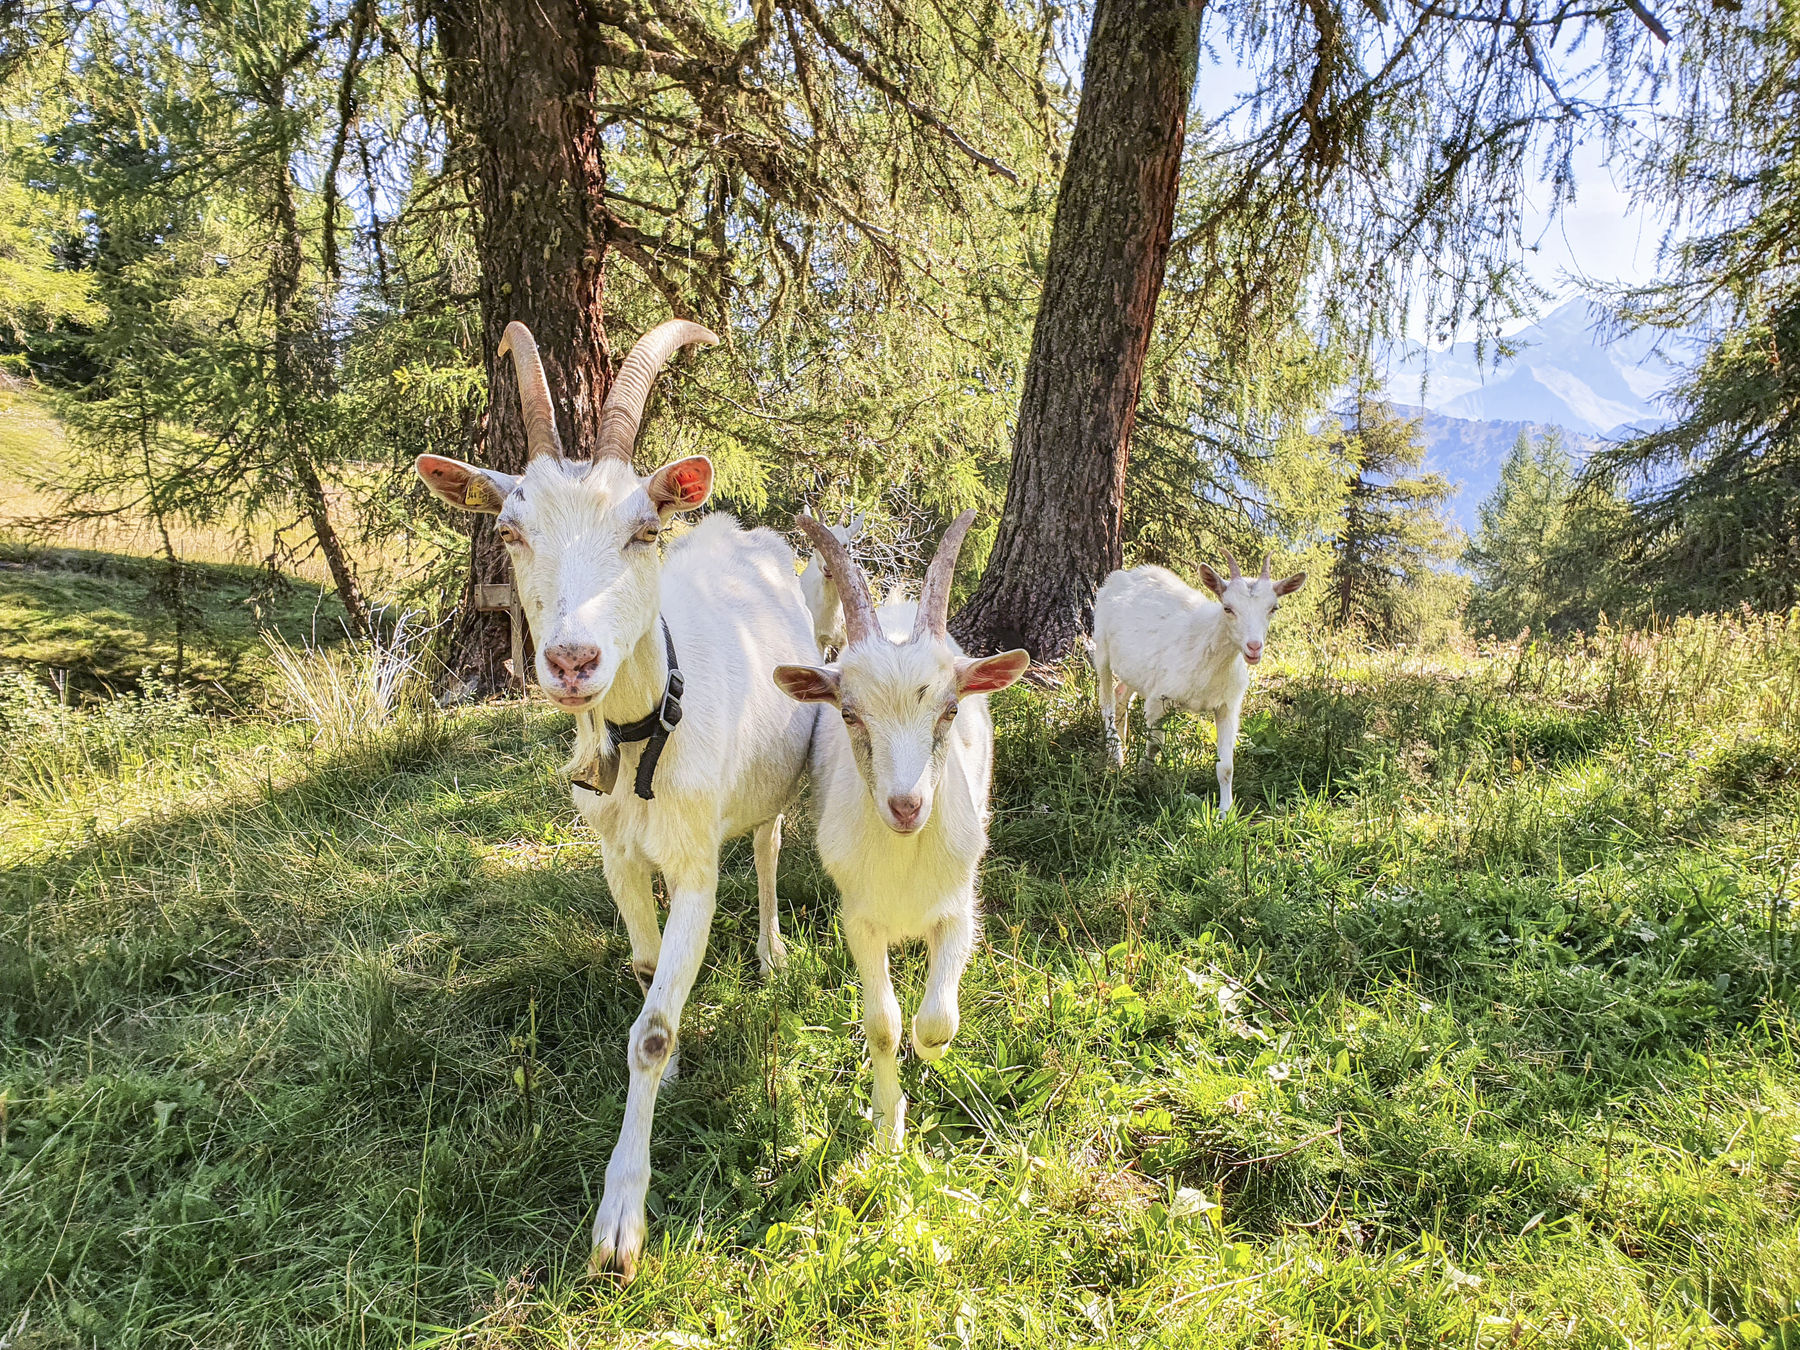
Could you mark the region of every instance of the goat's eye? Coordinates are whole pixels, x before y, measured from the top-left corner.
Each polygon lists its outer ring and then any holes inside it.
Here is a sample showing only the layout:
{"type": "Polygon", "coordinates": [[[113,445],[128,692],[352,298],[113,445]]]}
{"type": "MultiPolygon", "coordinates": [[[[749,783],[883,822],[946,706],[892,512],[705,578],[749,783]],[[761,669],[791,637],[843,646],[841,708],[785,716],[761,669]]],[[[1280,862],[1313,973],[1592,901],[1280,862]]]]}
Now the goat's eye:
{"type": "Polygon", "coordinates": [[[632,542],[643,544],[653,544],[657,539],[660,532],[660,524],[656,522],[647,522],[634,534],[632,542]]]}
{"type": "Polygon", "coordinates": [[[1235,617],[1237,616],[1237,612],[1235,608],[1230,605],[1223,606],[1225,614],[1235,617]]]}
{"type": "Polygon", "coordinates": [[[509,546],[517,546],[523,544],[523,539],[518,530],[509,525],[502,524],[497,527],[497,533],[502,542],[509,546]]]}
{"type": "Polygon", "coordinates": [[[954,720],[957,715],[959,709],[957,704],[951,703],[945,707],[941,720],[947,723],[954,720]]]}
{"type": "Polygon", "coordinates": [[[862,723],[860,716],[853,711],[846,709],[842,711],[842,717],[846,726],[852,728],[860,727],[862,723]]]}

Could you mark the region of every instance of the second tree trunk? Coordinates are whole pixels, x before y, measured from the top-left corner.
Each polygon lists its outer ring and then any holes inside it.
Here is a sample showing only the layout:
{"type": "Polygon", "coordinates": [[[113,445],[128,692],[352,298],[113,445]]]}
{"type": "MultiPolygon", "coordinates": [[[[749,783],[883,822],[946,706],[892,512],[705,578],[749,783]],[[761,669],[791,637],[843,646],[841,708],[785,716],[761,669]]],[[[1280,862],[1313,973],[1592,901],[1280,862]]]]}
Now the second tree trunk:
{"type": "Polygon", "coordinates": [[[1098,0],[1090,33],[1078,116],[1062,181],[1016,430],[1009,488],[996,542],[978,589],[951,627],[972,652],[1024,645],[1040,661],[1068,654],[1090,626],[1093,599],[1102,579],[1121,564],[1121,509],[1127,450],[1171,236],[1188,105],[1195,81],[1202,5],[1198,0],[1098,0]]]}

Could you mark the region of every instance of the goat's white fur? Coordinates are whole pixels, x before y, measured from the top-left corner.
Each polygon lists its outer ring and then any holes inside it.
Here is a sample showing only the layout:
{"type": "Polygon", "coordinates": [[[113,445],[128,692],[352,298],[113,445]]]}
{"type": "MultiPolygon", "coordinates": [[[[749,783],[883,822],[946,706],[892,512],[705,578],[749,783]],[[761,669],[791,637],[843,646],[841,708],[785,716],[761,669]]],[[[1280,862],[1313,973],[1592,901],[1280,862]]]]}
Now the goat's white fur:
{"type": "Polygon", "coordinates": [[[840,892],[843,929],[864,988],[864,1024],[872,1066],[876,1142],[891,1149],[905,1140],[905,1103],[896,1067],[902,1015],[889,975],[888,949],[904,941],[923,939],[930,953],[927,986],[912,1026],[913,1051],[925,1062],[940,1059],[959,1027],[958,989],[978,931],[977,866],[986,848],[994,737],[985,694],[1011,684],[1030,662],[1023,651],[972,661],[949,637],[915,631],[918,603],[899,600],[874,612],[882,633],[853,642],[831,668],[778,668],[775,681],[792,696],[833,704],[843,716],[821,715],[812,756],[819,856],[840,892]],[[890,805],[895,800],[917,804],[917,824],[897,819],[890,805]]]}
{"type": "Polygon", "coordinates": [[[1270,619],[1280,596],[1300,588],[1306,574],[1271,580],[1266,563],[1262,577],[1245,578],[1233,567],[1228,581],[1206,566],[1201,577],[1220,599],[1211,600],[1162,567],[1152,565],[1110,573],[1095,599],[1093,649],[1101,715],[1110,756],[1122,767],[1130,702],[1134,695],[1143,694],[1152,750],[1162,746],[1161,720],[1172,706],[1212,715],[1217,727],[1220,813],[1232,810],[1235,745],[1243,700],[1251,681],[1250,665],[1261,659],[1270,619]]]}
{"type": "Polygon", "coordinates": [[[766,673],[781,662],[818,660],[789,545],[768,530],[743,531],[729,516],[711,515],[659,555],[656,533],[672,513],[701,505],[711,486],[710,464],[685,459],[642,479],[619,457],[582,464],[544,455],[515,478],[428,455],[419,471],[441,496],[473,510],[498,510],[525,612],[539,644],[538,672],[547,693],[577,716],[576,768],[608,763],[616,772],[609,792],[573,788],[575,806],[601,837],[605,877],[630,936],[633,968],[645,998],[628,1040],[629,1087],[621,1136],[610,1160],[593,1233],[593,1264],[632,1273],[644,1245],[651,1129],[658,1086],[675,1071],[680,1014],[704,959],[714,909],[720,846],[728,837],[754,832],[760,916],[757,950],[766,971],[782,963],[774,887],[782,812],[804,773],[817,709],[794,704],[771,687],[766,673]],[[633,722],[658,705],[669,674],[661,623],[667,622],[685,680],[684,716],[664,748],[648,802],[634,795],[634,777],[645,742],[611,746],[604,722],[633,722]],[[552,668],[543,653],[557,646],[596,653],[589,665],[552,668]],[[668,922],[660,931],[651,881],[660,870],[669,894],[668,922]]]}
{"type": "MultiPolygon", "coordinates": [[[[846,638],[841,596],[837,583],[824,559],[815,551],[801,574],[800,582],[807,607],[812,617],[815,640],[822,654],[829,655],[841,649],[846,638]]],[[[857,513],[846,524],[826,527],[847,549],[864,533],[865,517],[857,513]]]]}

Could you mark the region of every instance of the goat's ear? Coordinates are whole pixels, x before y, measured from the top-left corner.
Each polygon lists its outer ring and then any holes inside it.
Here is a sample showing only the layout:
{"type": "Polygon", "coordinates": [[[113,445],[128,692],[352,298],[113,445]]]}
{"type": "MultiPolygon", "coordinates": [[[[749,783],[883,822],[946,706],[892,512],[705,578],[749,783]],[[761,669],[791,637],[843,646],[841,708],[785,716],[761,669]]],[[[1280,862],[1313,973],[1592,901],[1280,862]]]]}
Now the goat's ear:
{"type": "Polygon", "coordinates": [[[1307,574],[1304,570],[1279,580],[1274,583],[1274,590],[1276,595],[1285,595],[1298,590],[1305,584],[1307,574]]]}
{"type": "Polygon", "coordinates": [[[712,491],[713,467],[706,456],[691,456],[668,464],[657,470],[646,483],[645,490],[651,502],[662,515],[696,509],[705,503],[712,491]]]}
{"type": "Polygon", "coordinates": [[[490,514],[497,514],[519,480],[516,476],[485,469],[456,460],[434,455],[421,455],[415,461],[416,471],[436,496],[453,505],[466,510],[490,514]]]}
{"type": "Polygon", "coordinates": [[[813,667],[798,665],[779,665],[773,670],[774,683],[793,700],[804,703],[829,703],[837,706],[839,700],[839,674],[828,667],[813,667]]]}
{"type": "Polygon", "coordinates": [[[988,657],[976,659],[965,658],[957,662],[956,670],[958,696],[995,693],[1008,687],[1024,674],[1031,664],[1030,654],[1021,648],[988,657]]]}
{"type": "Polygon", "coordinates": [[[1205,586],[1217,596],[1222,598],[1226,583],[1213,568],[1206,564],[1202,563],[1199,568],[1200,579],[1205,586]]]}

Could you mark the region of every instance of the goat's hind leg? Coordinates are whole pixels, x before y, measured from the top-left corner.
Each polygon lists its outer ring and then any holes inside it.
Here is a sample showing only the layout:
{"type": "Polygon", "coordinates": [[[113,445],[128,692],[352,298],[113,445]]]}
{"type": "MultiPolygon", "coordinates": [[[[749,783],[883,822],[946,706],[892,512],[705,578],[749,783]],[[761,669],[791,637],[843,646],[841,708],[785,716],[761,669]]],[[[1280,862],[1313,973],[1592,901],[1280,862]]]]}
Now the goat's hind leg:
{"type": "Polygon", "coordinates": [[[786,960],[785,945],[780,935],[776,881],[782,837],[782,817],[778,814],[774,819],[757,828],[753,840],[759,904],[759,925],[756,949],[762,974],[767,977],[782,969],[786,960]]]}
{"type": "Polygon", "coordinates": [[[1145,707],[1145,717],[1149,750],[1151,756],[1160,755],[1164,745],[1163,721],[1169,710],[1168,702],[1159,695],[1146,696],[1145,707]]]}
{"type": "Polygon", "coordinates": [[[646,856],[630,847],[602,839],[603,869],[615,906],[623,919],[630,937],[633,973],[643,991],[648,992],[657,969],[661,951],[662,937],[652,885],[652,865],[646,856]]]}
{"type": "Polygon", "coordinates": [[[928,937],[929,963],[926,992],[913,1022],[912,1041],[915,1052],[923,1062],[932,1062],[942,1057],[959,1028],[959,1001],[960,981],[971,956],[976,925],[971,905],[964,910],[945,918],[928,937]]]}
{"type": "Polygon", "coordinates": [[[1118,688],[1111,676],[1110,666],[1096,649],[1095,663],[1096,691],[1107,757],[1117,765],[1123,765],[1123,747],[1117,723],[1118,714],[1116,693],[1118,688]]]}
{"type": "Polygon", "coordinates": [[[905,1140],[905,1101],[898,1078],[897,1053],[902,1026],[901,1010],[893,990],[889,970],[886,934],[876,931],[866,924],[847,919],[844,925],[845,939],[859,970],[864,1004],[864,1025],[872,1069],[872,1099],[876,1146],[888,1149],[898,1149],[905,1140]]]}

